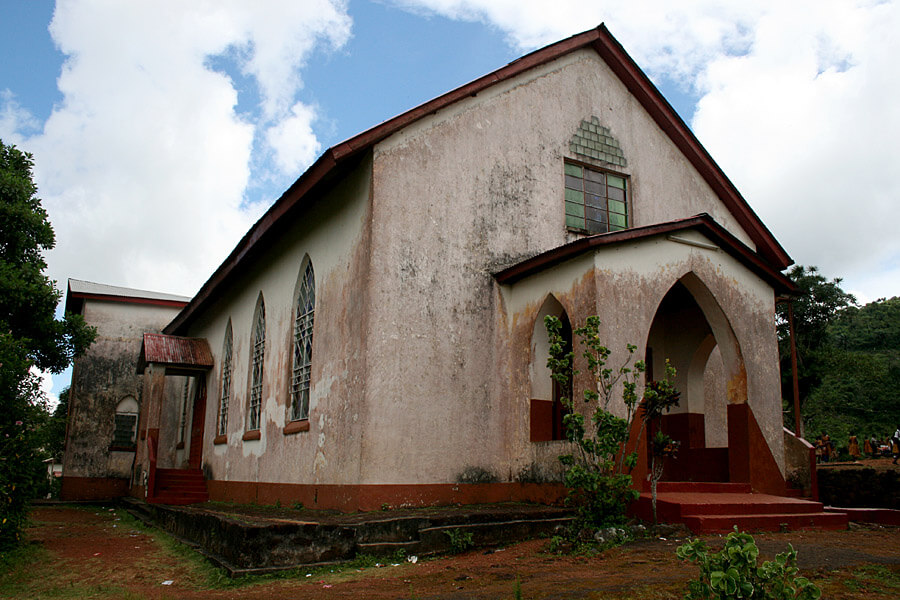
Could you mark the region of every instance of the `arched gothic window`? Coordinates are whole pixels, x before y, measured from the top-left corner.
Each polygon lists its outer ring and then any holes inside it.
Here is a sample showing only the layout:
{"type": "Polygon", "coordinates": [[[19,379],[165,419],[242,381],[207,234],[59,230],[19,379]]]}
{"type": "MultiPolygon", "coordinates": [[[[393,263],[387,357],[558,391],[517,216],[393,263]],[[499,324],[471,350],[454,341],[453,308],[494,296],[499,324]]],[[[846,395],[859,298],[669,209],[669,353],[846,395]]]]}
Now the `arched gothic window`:
{"type": "Polygon", "coordinates": [[[315,302],[315,280],[312,262],[308,261],[301,275],[295,310],[293,351],[293,363],[291,385],[291,420],[308,419],[309,412],[310,380],[315,302]]]}
{"type": "Polygon", "coordinates": [[[265,346],[265,307],[262,295],[260,295],[255,316],[251,349],[251,368],[248,423],[248,431],[260,430],[260,415],[261,411],[265,346]]]}
{"type": "Polygon", "coordinates": [[[227,431],[228,411],[228,407],[231,395],[232,365],[232,354],[233,338],[231,321],[229,319],[226,330],[224,342],[223,346],[221,380],[220,401],[218,415],[217,435],[226,435],[227,431]]]}

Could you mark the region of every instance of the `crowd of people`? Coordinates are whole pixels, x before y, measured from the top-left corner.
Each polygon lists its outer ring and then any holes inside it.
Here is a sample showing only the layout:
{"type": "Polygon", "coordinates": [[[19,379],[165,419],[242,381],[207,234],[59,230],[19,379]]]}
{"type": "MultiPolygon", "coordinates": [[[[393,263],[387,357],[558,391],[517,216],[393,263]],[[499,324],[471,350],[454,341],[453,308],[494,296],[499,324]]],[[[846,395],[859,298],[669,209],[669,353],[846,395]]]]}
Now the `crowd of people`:
{"type": "MultiPolygon", "coordinates": [[[[847,450],[851,460],[856,460],[864,458],[893,457],[893,464],[897,464],[900,457],[900,426],[893,434],[880,438],[873,434],[863,441],[861,449],[857,435],[850,435],[847,450]]],[[[831,438],[826,434],[820,434],[815,441],[816,462],[825,463],[838,460],[839,452],[831,438]]]]}

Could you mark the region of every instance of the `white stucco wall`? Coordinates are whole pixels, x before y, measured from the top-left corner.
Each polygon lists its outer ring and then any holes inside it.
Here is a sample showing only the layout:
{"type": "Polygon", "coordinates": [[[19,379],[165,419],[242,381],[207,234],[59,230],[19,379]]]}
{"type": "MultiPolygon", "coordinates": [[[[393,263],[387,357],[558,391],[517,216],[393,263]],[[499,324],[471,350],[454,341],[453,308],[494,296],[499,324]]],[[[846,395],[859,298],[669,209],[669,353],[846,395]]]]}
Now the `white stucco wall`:
{"type": "Polygon", "coordinates": [[[130,478],[134,452],[109,451],[113,438],[116,405],[126,397],[141,398],[142,380],[135,370],[144,332],[159,332],[178,312],[178,307],[85,298],[82,313],[87,324],[97,328],[95,341],[84,355],[75,361],[72,378],[66,452],[63,460],[64,475],[68,477],[111,477],[130,478]]]}
{"type": "Polygon", "coordinates": [[[505,480],[515,475],[522,448],[510,442],[518,433],[504,412],[507,386],[503,336],[495,330],[499,309],[491,272],[571,240],[563,220],[563,159],[571,156],[568,142],[583,120],[596,115],[619,141],[629,165],[615,170],[629,176],[631,226],[662,222],[707,212],[749,245],[750,239],[700,176],[593,51],[579,51],[478,94],[418,122],[377,145],[374,153],[370,336],[366,344],[369,368],[365,399],[370,411],[364,427],[361,480],[366,483],[453,482],[466,464],[483,467],[505,480]]]}
{"type": "Polygon", "coordinates": [[[203,460],[214,479],[250,482],[311,483],[355,483],[358,476],[361,402],[366,360],[363,352],[366,230],[369,207],[371,161],[367,161],[336,185],[335,189],[292,223],[276,243],[243,269],[242,274],[201,318],[190,327],[189,335],[208,339],[216,364],[208,378],[203,460]],[[294,305],[298,279],[307,254],[314,267],[316,294],[309,420],[309,431],[285,435],[282,430],[288,421],[293,334],[294,305]],[[260,440],[241,440],[247,428],[250,375],[250,351],[254,315],[260,293],[264,296],[266,321],[266,343],[260,435],[260,440]],[[219,408],[224,337],[229,318],[232,324],[233,342],[232,395],[230,401],[226,444],[213,445],[219,408]]]}

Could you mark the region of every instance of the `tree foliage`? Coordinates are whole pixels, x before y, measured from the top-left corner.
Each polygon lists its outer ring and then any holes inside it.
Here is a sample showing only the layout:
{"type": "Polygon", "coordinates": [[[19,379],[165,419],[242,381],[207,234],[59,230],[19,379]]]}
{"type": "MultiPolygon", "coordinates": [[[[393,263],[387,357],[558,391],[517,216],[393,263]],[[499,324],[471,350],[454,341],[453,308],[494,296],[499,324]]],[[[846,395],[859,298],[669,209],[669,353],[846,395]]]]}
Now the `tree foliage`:
{"type": "MultiPolygon", "coordinates": [[[[612,350],[602,344],[599,334],[600,319],[596,316],[589,316],[584,326],[574,330],[584,348],[582,354],[595,385],[582,391],[583,400],[592,410],[589,421],[577,408],[572,398],[560,398],[568,410],[563,420],[566,439],[573,444],[574,452],[558,457],[565,468],[564,482],[568,490],[568,500],[578,510],[571,534],[578,534],[580,530],[616,525],[623,520],[628,506],[639,494],[632,486],[630,472],[637,462],[637,451],[627,453],[625,448],[634,419],[640,415],[642,423],[633,446],[639,447],[641,437],[648,424],[678,404],[680,395],[673,385],[675,370],[666,360],[666,379],[646,385],[642,398],[637,395],[638,380],[645,369],[645,362],[635,359],[636,346],[627,344],[627,355],[616,369],[608,366],[612,350]],[[620,383],[626,416],[622,418],[609,411],[609,405],[620,383]]],[[[574,368],[574,352],[568,348],[561,334],[562,322],[554,316],[546,316],[545,323],[550,342],[550,354],[547,365],[561,389],[569,389],[568,385],[578,373],[574,368]]]]}
{"type": "MultiPolygon", "coordinates": [[[[821,384],[824,373],[823,358],[829,347],[828,336],[828,326],[842,310],[857,303],[855,298],[840,287],[841,278],[829,280],[820,273],[817,267],[796,265],[787,274],[799,290],[798,296],[793,301],[794,330],[798,357],[798,374],[801,408],[812,390],[821,384]]],[[[777,323],[782,379],[782,398],[793,399],[790,338],[787,304],[779,304],[777,310],[777,323]]],[[[789,402],[789,418],[786,414],[786,424],[793,430],[793,403],[789,402]]]]}
{"type": "Polygon", "coordinates": [[[15,542],[19,537],[28,501],[38,490],[43,479],[41,428],[48,415],[34,368],[55,372],[64,370],[93,340],[94,330],[86,325],[80,316],[68,315],[58,320],[54,313],[62,295],[44,272],[47,266],[43,254],[54,247],[54,234],[32,178],[32,156],[0,141],[0,410],[4,416],[0,423],[0,548],[15,542]]]}
{"type": "Polygon", "coordinates": [[[897,387],[900,382],[900,297],[887,300],[879,300],[860,307],[849,307],[840,313],[828,327],[828,347],[820,356],[822,363],[822,377],[820,385],[812,389],[803,410],[810,436],[828,432],[832,439],[844,441],[851,435],[884,437],[895,429],[900,422],[900,397],[897,393],[897,387]]]}
{"type": "MultiPolygon", "coordinates": [[[[896,392],[900,377],[900,298],[882,299],[859,307],[853,296],[841,289],[841,278],[828,280],[814,267],[795,266],[788,274],[802,293],[794,302],[795,335],[797,342],[801,408],[807,439],[826,432],[841,445],[850,435],[883,437],[900,423],[900,397],[896,392]]],[[[778,328],[782,365],[783,397],[791,408],[792,389],[790,359],[790,345],[786,305],[778,305],[778,328]]],[[[788,427],[793,427],[792,409],[785,416],[788,427]]]]}

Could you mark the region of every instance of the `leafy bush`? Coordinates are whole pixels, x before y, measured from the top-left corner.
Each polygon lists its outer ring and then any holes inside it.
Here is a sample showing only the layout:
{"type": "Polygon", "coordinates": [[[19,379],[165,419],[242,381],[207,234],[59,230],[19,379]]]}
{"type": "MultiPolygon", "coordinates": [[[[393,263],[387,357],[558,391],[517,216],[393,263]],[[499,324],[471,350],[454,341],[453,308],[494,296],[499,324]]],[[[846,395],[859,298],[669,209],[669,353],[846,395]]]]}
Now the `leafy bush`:
{"type": "Polygon", "coordinates": [[[719,553],[710,553],[703,542],[696,539],[681,546],[676,551],[679,559],[697,563],[700,569],[700,578],[690,581],[686,600],[726,600],[750,598],[764,600],[815,600],[821,596],[821,590],[807,579],[798,575],[796,564],[797,552],[791,547],[787,552],[776,555],[775,560],[764,562],[761,566],[757,566],[758,549],[752,536],[738,531],[736,526],[734,531],[726,535],[724,548],[719,553]]]}
{"type": "Polygon", "coordinates": [[[449,539],[451,547],[451,551],[456,554],[464,552],[468,550],[474,546],[473,533],[457,528],[453,529],[445,530],[444,533],[449,539]]]}
{"type": "MultiPolygon", "coordinates": [[[[623,523],[628,505],[640,495],[632,486],[630,472],[637,462],[637,451],[626,453],[625,448],[634,419],[640,414],[643,422],[634,442],[634,448],[638,448],[642,434],[649,423],[677,404],[680,396],[673,384],[675,369],[666,361],[666,379],[648,383],[640,400],[636,390],[639,379],[645,370],[645,362],[635,359],[636,346],[627,344],[627,355],[618,368],[607,367],[612,351],[601,343],[599,334],[600,318],[590,315],[583,326],[574,331],[584,349],[582,354],[595,385],[583,391],[583,401],[593,407],[589,426],[570,398],[560,398],[569,411],[563,418],[566,438],[574,444],[576,452],[558,457],[565,468],[564,483],[568,490],[568,502],[577,507],[576,518],[573,522],[573,534],[584,528],[595,529],[623,523]],[[608,407],[620,383],[626,418],[618,417],[609,411],[608,407]]],[[[550,344],[547,366],[561,389],[569,389],[569,384],[578,372],[574,368],[574,351],[568,351],[562,335],[562,322],[554,316],[546,316],[545,322],[550,344]]]]}
{"type": "MultiPolygon", "coordinates": [[[[628,355],[618,370],[605,367],[612,352],[599,342],[599,317],[591,316],[584,326],[575,330],[585,348],[583,355],[588,363],[589,371],[597,383],[596,389],[584,389],[583,396],[585,403],[594,405],[594,411],[590,418],[590,429],[585,420],[585,416],[576,410],[572,398],[560,398],[568,410],[563,419],[566,438],[575,445],[576,452],[560,456],[559,460],[565,467],[564,483],[568,490],[567,502],[578,507],[573,529],[601,527],[621,523],[629,503],[640,495],[631,486],[631,477],[623,472],[625,467],[632,467],[638,458],[636,452],[626,456],[620,451],[627,440],[631,421],[636,411],[638,398],[635,391],[638,377],[644,370],[644,362],[638,361],[631,365],[636,347],[628,344],[628,355]],[[618,417],[607,410],[614,388],[621,380],[623,387],[623,398],[627,411],[627,418],[618,417]]],[[[566,350],[566,345],[561,333],[562,322],[554,316],[546,316],[545,321],[550,343],[550,354],[547,364],[554,380],[565,390],[578,372],[574,370],[574,352],[566,350]]]]}

